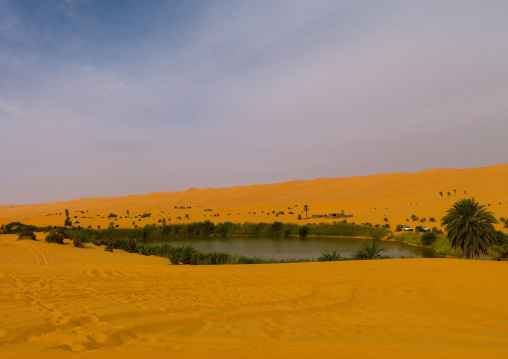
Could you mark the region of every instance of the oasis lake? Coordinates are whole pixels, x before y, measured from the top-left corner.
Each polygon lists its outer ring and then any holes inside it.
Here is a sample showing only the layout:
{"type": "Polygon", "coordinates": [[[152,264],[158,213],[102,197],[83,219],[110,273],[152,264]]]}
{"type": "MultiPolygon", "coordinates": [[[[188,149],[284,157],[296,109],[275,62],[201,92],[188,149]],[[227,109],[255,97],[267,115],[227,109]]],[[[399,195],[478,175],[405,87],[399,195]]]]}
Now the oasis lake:
{"type": "MultiPolygon", "coordinates": [[[[208,237],[204,238],[175,239],[165,242],[161,242],[145,243],[150,246],[154,245],[169,244],[175,246],[184,246],[189,245],[196,249],[211,252],[226,252],[232,254],[240,254],[251,257],[259,257],[279,259],[299,258],[312,259],[316,259],[326,252],[330,252],[335,249],[340,253],[342,258],[348,258],[358,250],[365,243],[369,243],[373,240],[350,238],[308,237],[309,238],[291,237],[208,237]]],[[[380,246],[385,249],[381,254],[396,258],[408,257],[421,258],[426,258],[439,257],[433,250],[414,247],[398,242],[393,242],[381,241],[380,246]]]]}

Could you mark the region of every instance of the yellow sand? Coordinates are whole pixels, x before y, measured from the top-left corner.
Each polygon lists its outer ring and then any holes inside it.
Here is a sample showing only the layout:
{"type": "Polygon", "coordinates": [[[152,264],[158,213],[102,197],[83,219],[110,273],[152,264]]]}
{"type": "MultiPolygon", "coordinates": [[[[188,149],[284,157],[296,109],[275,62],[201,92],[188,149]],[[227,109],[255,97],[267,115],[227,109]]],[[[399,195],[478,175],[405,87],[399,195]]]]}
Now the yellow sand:
{"type": "MultiPolygon", "coordinates": [[[[457,358],[508,357],[508,267],[505,262],[487,262],[450,259],[413,259],[269,265],[208,266],[169,266],[166,259],[129,254],[116,249],[113,254],[91,244],[83,248],[43,243],[44,234],[37,233],[38,241],[16,241],[15,235],[0,235],[0,358],[181,358],[296,357],[457,358]]],[[[451,204],[460,198],[473,196],[492,210],[497,217],[508,217],[508,164],[485,168],[429,170],[414,174],[394,174],[292,182],[277,184],[150,194],[117,198],[93,198],[46,204],[0,207],[0,225],[15,221],[39,225],[63,225],[65,208],[70,210],[72,220],[83,226],[107,226],[111,219],[104,218],[111,212],[123,217],[129,209],[130,218],[119,218],[113,222],[123,227],[156,223],[163,218],[171,218],[171,223],[198,220],[271,222],[275,220],[296,222],[306,203],[310,208],[309,215],[343,210],[355,216],[347,221],[381,223],[386,216],[392,227],[414,214],[420,217],[435,217],[437,222],[425,222],[427,226],[439,226],[439,221],[451,204]],[[152,217],[139,220],[142,212],[152,212],[152,217]],[[285,211],[284,215],[275,216],[272,211],[285,211]]],[[[334,220],[310,219],[299,223],[334,220]]]]}
{"type": "MultiPolygon", "coordinates": [[[[467,169],[438,169],[412,173],[379,174],[370,176],[339,178],[325,178],[308,181],[295,181],[284,183],[213,189],[190,189],[186,191],[163,193],[154,193],[114,198],[91,198],[45,204],[14,206],[0,206],[0,224],[18,221],[28,224],[43,225],[63,225],[65,219],[64,210],[69,209],[72,222],[78,221],[80,226],[106,227],[112,222],[122,228],[157,223],[164,218],[172,223],[209,220],[216,222],[271,222],[275,220],[285,222],[297,222],[299,213],[304,219],[299,223],[323,221],[332,223],[333,219],[305,219],[302,205],[309,205],[309,215],[343,211],[353,215],[348,221],[359,223],[385,224],[384,218],[388,219],[392,229],[398,224],[416,225],[421,223],[407,222],[413,214],[427,220],[424,224],[429,227],[440,227],[440,220],[453,203],[464,197],[474,197],[481,203],[487,205],[496,217],[508,217],[508,163],[491,167],[467,169]],[[107,219],[109,213],[117,213],[118,219],[107,219]],[[139,218],[145,211],[153,214],[148,218],[139,218]],[[278,211],[284,211],[284,215],[275,216],[278,211]],[[428,221],[433,216],[437,222],[428,221]],[[187,213],[190,219],[184,218],[187,213]],[[438,192],[443,192],[442,198],[438,192]],[[127,219],[127,209],[130,214],[127,219]]],[[[501,224],[495,228],[503,229],[501,224]]]]}
{"type": "Polygon", "coordinates": [[[508,357],[508,265],[504,262],[488,262],[451,259],[410,259],[319,263],[220,266],[169,266],[166,259],[129,254],[115,249],[114,254],[88,243],[86,248],[44,243],[40,232],[37,242],[27,240],[17,241],[14,235],[0,235],[0,358],[177,358],[308,357],[453,358],[508,357]]]}

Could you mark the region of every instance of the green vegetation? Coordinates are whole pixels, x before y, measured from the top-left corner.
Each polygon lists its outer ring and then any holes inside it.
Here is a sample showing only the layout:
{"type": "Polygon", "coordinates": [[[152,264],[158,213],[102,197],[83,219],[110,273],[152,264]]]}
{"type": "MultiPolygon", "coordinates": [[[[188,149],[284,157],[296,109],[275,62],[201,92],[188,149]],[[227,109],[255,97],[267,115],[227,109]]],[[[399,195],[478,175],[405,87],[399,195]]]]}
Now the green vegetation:
{"type": "Polygon", "coordinates": [[[114,245],[114,241],[113,240],[109,240],[107,243],[107,244],[104,250],[106,251],[113,252],[114,245]]]}
{"type": "Polygon", "coordinates": [[[453,249],[460,248],[467,259],[487,259],[490,257],[488,250],[492,245],[497,243],[496,234],[493,224],[499,223],[494,217],[492,212],[485,210],[485,206],[478,203],[474,198],[470,199],[464,198],[455,203],[447,212],[447,215],[442,218],[442,225],[446,227],[447,237],[450,241],[453,249]]]}
{"type": "Polygon", "coordinates": [[[299,232],[298,232],[300,237],[307,237],[309,233],[309,227],[307,226],[303,226],[299,228],[299,232]]]}
{"type": "Polygon", "coordinates": [[[363,244],[359,250],[353,255],[353,259],[358,260],[384,259],[391,258],[381,254],[385,249],[381,247],[379,241],[375,240],[369,244],[363,244]]]}
{"type": "Polygon", "coordinates": [[[73,242],[74,247],[81,248],[85,247],[84,246],[79,238],[75,238],[74,237],[73,242]]]}
{"type": "Polygon", "coordinates": [[[434,233],[430,232],[426,232],[420,236],[421,245],[430,247],[437,239],[437,235],[434,233]]]}
{"type": "Polygon", "coordinates": [[[45,238],[45,241],[49,243],[54,243],[63,244],[64,236],[60,233],[55,231],[51,231],[45,238]]]}
{"type": "Polygon", "coordinates": [[[24,231],[19,233],[18,238],[17,240],[21,240],[25,239],[36,240],[36,238],[35,234],[31,231],[24,231]]]}
{"type": "MultiPolygon", "coordinates": [[[[443,256],[451,256],[461,258],[463,257],[463,253],[460,249],[454,250],[451,246],[448,240],[445,235],[438,235],[435,233],[437,236],[437,239],[430,245],[428,247],[436,251],[438,255],[443,256]]],[[[422,244],[421,237],[424,235],[417,232],[404,232],[394,237],[396,241],[412,244],[419,246],[423,245],[422,244]]]]}
{"type": "Polygon", "coordinates": [[[325,252],[322,256],[317,259],[318,262],[329,261],[339,261],[344,260],[338,252],[337,250],[333,250],[330,252],[325,252]]]}

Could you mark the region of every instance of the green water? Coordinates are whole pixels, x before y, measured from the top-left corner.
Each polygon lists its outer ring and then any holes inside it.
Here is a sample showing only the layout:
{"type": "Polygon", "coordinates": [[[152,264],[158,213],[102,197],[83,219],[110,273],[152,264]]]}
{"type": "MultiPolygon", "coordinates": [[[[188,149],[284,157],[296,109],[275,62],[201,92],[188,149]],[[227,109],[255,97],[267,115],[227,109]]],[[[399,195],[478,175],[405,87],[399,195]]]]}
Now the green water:
{"type": "MultiPolygon", "coordinates": [[[[338,250],[343,258],[349,257],[361,247],[363,243],[368,243],[372,240],[357,239],[329,238],[311,237],[313,238],[287,237],[206,237],[204,238],[174,239],[166,242],[160,242],[148,243],[151,245],[170,244],[176,246],[182,246],[189,245],[199,250],[214,252],[225,252],[233,254],[240,254],[252,257],[260,257],[280,259],[299,258],[317,259],[326,251],[338,250]]],[[[408,257],[422,258],[420,257],[437,257],[434,251],[410,246],[406,244],[393,242],[381,242],[381,247],[386,248],[382,254],[395,258],[408,257]]]]}

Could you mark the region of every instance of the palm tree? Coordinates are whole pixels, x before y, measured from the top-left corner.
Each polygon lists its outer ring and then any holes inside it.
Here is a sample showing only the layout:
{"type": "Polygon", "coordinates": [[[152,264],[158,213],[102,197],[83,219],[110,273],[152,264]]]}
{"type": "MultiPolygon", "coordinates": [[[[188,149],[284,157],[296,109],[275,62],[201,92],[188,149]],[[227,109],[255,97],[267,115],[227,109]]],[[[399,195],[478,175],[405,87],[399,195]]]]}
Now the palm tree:
{"type": "Polygon", "coordinates": [[[380,253],[386,249],[380,247],[379,242],[380,241],[375,240],[370,244],[363,244],[361,248],[353,255],[353,258],[358,260],[369,259],[375,259],[388,258],[388,257],[380,255],[382,254],[380,253]]]}
{"type": "Polygon", "coordinates": [[[304,210],[306,214],[306,218],[308,218],[307,211],[308,213],[309,207],[308,205],[304,205],[304,210]]]}
{"type": "Polygon", "coordinates": [[[317,259],[318,262],[325,261],[341,261],[342,259],[340,254],[337,250],[333,250],[330,252],[325,252],[322,256],[317,259]]]}
{"type": "Polygon", "coordinates": [[[496,232],[493,225],[499,223],[494,217],[492,212],[485,210],[485,206],[478,203],[474,198],[470,199],[465,198],[458,201],[448,210],[446,215],[441,220],[442,224],[447,232],[447,237],[451,243],[452,248],[461,248],[466,258],[471,259],[489,259],[488,249],[491,245],[496,243],[496,232]]]}

